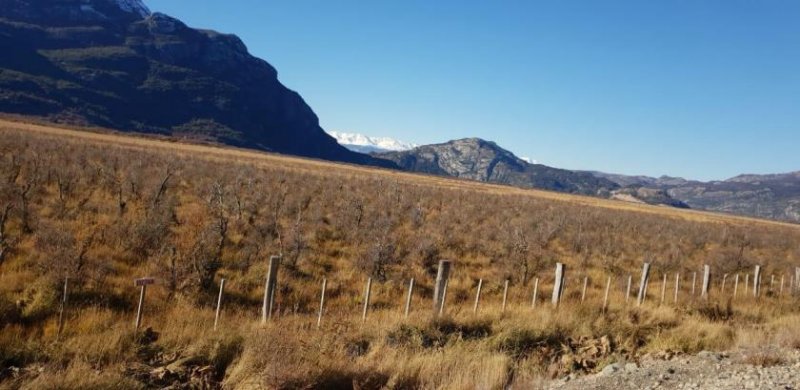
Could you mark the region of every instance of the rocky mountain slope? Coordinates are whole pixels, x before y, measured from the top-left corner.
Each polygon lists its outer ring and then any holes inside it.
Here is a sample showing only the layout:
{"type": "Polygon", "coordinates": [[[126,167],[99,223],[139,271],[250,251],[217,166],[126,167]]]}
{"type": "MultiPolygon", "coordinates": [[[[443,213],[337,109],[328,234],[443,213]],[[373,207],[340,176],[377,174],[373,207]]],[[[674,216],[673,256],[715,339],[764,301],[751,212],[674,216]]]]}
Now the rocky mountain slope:
{"type": "Polygon", "coordinates": [[[492,142],[476,138],[467,138],[439,144],[421,146],[407,151],[390,152],[375,154],[375,156],[393,161],[402,169],[410,171],[504,184],[528,188],[538,188],[564,192],[600,196],[609,196],[613,190],[618,189],[619,185],[611,181],[583,172],[576,172],[535,164],[530,164],[492,142]]]}
{"type": "Polygon", "coordinates": [[[317,117],[300,95],[281,84],[275,69],[265,61],[251,55],[237,36],[190,28],[179,20],[160,13],[151,13],[140,0],[1,0],[0,5],[0,51],[8,54],[0,56],[0,112],[43,117],[52,121],[112,128],[118,130],[161,134],[310,157],[365,164],[393,166],[386,162],[346,150],[322,130],[317,117]]]}
{"type": "Polygon", "coordinates": [[[621,186],[626,187],[626,191],[661,191],[693,208],[750,216],[794,222],[800,222],[800,171],[783,174],[757,175],[742,175],[723,181],[702,182],[670,177],[655,178],[642,176],[627,176],[592,172],[596,177],[610,180],[621,186]]]}

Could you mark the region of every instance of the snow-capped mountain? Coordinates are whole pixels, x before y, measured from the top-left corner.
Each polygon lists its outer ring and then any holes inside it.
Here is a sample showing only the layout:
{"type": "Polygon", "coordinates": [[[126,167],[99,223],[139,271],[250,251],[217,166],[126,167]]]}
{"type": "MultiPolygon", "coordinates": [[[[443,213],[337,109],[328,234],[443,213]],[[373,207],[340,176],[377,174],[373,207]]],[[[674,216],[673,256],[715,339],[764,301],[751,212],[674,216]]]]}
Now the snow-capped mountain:
{"type": "Polygon", "coordinates": [[[361,134],[332,131],[327,132],[341,145],[353,151],[364,153],[382,152],[391,151],[403,151],[412,149],[420,145],[385,137],[372,137],[361,134]]]}

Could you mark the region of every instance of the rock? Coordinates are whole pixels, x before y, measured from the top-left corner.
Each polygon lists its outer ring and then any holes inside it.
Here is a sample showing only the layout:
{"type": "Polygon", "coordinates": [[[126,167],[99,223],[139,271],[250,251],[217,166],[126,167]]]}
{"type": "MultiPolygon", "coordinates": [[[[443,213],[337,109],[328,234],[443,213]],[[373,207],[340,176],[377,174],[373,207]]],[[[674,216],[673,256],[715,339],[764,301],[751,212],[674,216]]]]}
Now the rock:
{"type": "Polygon", "coordinates": [[[622,368],[621,364],[617,363],[613,363],[606,366],[601,372],[601,374],[606,376],[614,374],[622,368]]]}
{"type": "Polygon", "coordinates": [[[625,370],[631,372],[629,371],[634,371],[638,369],[638,367],[636,363],[631,363],[633,362],[625,364],[625,370]]]}
{"type": "Polygon", "coordinates": [[[718,362],[722,360],[722,359],[721,355],[710,351],[701,351],[697,356],[701,358],[710,360],[716,362],[718,362]]]}

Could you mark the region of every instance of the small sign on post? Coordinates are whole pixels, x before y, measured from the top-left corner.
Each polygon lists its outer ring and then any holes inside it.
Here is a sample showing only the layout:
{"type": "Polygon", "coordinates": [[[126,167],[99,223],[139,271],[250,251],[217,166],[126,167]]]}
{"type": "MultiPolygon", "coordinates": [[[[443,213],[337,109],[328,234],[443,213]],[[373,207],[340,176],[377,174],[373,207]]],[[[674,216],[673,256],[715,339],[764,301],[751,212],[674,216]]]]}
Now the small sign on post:
{"type": "Polygon", "coordinates": [[[452,262],[448,260],[442,260],[439,262],[437,275],[435,283],[434,297],[433,304],[434,316],[438,316],[442,314],[444,310],[446,285],[449,278],[450,271],[452,262]]]}
{"type": "Polygon", "coordinates": [[[562,263],[557,263],[556,266],[554,286],[552,297],[552,302],[553,306],[558,307],[560,302],[563,291],[565,275],[565,265],[562,263]]]}
{"type": "Polygon", "coordinates": [[[135,329],[138,330],[141,325],[143,314],[143,309],[147,286],[155,283],[155,279],[151,277],[146,277],[144,278],[135,279],[135,286],[140,287],[140,295],[135,325],[135,329]]]}
{"type": "Polygon", "coordinates": [[[637,298],[637,306],[641,306],[641,305],[645,298],[646,294],[646,286],[649,279],[650,263],[644,263],[640,281],[639,292],[637,298]]]}

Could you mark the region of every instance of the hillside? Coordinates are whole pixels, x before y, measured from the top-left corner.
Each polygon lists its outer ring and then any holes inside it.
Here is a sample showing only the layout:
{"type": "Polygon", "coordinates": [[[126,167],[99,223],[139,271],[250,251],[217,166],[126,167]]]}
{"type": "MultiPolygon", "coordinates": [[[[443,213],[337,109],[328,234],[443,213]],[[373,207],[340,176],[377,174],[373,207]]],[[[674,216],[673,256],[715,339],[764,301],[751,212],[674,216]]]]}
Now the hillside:
{"type": "Polygon", "coordinates": [[[610,181],[585,173],[581,173],[535,164],[530,164],[492,142],[476,138],[467,138],[440,144],[420,146],[411,150],[379,153],[374,156],[392,161],[404,170],[495,183],[511,185],[524,188],[536,188],[571,193],[599,196],[605,196],[620,186],[610,181]]]}
{"type": "Polygon", "coordinates": [[[159,13],[152,13],[138,0],[4,0],[0,9],[0,51],[14,54],[0,56],[0,112],[38,116],[56,122],[103,127],[132,132],[161,134],[302,156],[365,164],[387,166],[391,164],[346,150],[320,128],[318,118],[300,95],[281,84],[276,70],[267,62],[249,54],[245,45],[237,36],[188,27],[178,19],[159,13]]]}
{"type": "Polygon", "coordinates": [[[538,387],[549,378],[600,371],[604,364],[664,351],[692,353],[705,349],[721,350],[750,342],[798,345],[798,307],[793,271],[800,261],[800,226],[711,213],[638,204],[254,152],[106,133],[83,132],[0,120],[0,388],[304,388],[361,389],[538,387]],[[640,308],[625,299],[626,279],[640,272],[643,259],[653,264],[652,286],[640,308]],[[442,318],[432,318],[431,303],[437,264],[443,258],[453,260],[442,318]],[[282,253],[271,318],[263,325],[260,319],[268,257],[282,253]],[[745,280],[757,264],[763,266],[763,295],[731,294],[733,274],[745,280]],[[558,309],[548,304],[556,261],[567,265],[566,290],[558,309]],[[156,280],[147,290],[142,330],[133,331],[139,292],[132,280],[147,276],[156,280]],[[711,294],[706,300],[693,293],[692,278],[707,263],[713,270],[711,294]],[[659,301],[663,275],[681,279],[678,301],[659,301]],[[212,330],[222,278],[225,282],[218,331],[212,330]],[[403,315],[410,278],[416,280],[408,319],[403,315]],[[322,318],[318,317],[322,280],[327,288],[322,318]],[[372,278],[368,311],[364,311],[366,278],[372,278]],[[607,310],[599,309],[606,286],[611,286],[607,310]],[[477,286],[482,285],[480,307],[472,313],[477,286]],[[61,316],[65,278],[70,294],[61,316]],[[535,309],[531,307],[532,291],[539,291],[535,309]],[[508,284],[507,307],[500,306],[508,284]],[[579,286],[586,280],[585,303],[579,286]]]}
{"type": "Polygon", "coordinates": [[[796,172],[781,174],[755,175],[741,175],[722,181],[705,182],[667,177],[655,178],[643,176],[629,176],[592,172],[595,176],[612,181],[624,187],[628,187],[627,191],[639,191],[662,192],[692,208],[800,223],[800,173],[796,172]]]}

